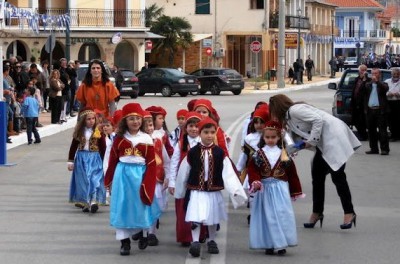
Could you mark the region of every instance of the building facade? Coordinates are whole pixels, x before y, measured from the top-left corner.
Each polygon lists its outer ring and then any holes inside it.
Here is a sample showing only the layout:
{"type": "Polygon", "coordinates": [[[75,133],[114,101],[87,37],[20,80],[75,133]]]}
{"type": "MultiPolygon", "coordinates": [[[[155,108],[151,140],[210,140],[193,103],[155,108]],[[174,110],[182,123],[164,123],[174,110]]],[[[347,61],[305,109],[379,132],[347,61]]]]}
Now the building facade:
{"type": "Polygon", "coordinates": [[[46,0],[10,0],[6,2],[5,16],[0,22],[0,33],[5,59],[19,55],[25,60],[36,58],[37,62],[51,58],[46,50],[46,43],[50,35],[55,35],[54,48],[52,54],[53,61],[63,57],[68,57],[68,49],[70,59],[77,59],[81,61],[89,61],[93,59],[101,59],[109,64],[116,64],[121,67],[137,71],[145,64],[145,40],[157,37],[145,27],[145,17],[144,13],[145,5],[145,0],[98,0],[94,1],[80,0],[60,0],[56,1],[46,0]],[[66,21],[69,13],[69,23],[66,21]],[[33,22],[36,30],[33,29],[33,22]]]}

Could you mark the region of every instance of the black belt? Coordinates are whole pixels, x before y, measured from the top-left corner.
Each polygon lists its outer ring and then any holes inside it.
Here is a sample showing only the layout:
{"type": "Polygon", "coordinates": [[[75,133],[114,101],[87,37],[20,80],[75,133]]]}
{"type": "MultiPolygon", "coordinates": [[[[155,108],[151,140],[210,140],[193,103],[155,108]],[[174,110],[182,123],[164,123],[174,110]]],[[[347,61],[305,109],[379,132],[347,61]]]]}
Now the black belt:
{"type": "Polygon", "coordinates": [[[379,106],[375,106],[373,107],[369,107],[369,109],[374,110],[378,110],[381,108],[379,106]]]}

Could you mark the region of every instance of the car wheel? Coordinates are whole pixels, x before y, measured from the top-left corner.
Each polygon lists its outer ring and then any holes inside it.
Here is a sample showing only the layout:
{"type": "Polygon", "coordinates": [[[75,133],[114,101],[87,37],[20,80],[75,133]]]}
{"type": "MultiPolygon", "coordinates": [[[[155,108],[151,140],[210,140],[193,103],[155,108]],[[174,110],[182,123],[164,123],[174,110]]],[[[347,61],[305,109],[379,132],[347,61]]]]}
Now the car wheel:
{"type": "Polygon", "coordinates": [[[144,96],[145,94],[145,92],[139,92],[138,96],[139,95],[140,96],[144,96]]]}
{"type": "Polygon", "coordinates": [[[235,95],[237,95],[241,94],[241,90],[234,90],[231,92],[235,95]]]}
{"type": "Polygon", "coordinates": [[[181,97],[186,97],[188,94],[188,92],[182,92],[178,93],[181,97]]]}
{"type": "Polygon", "coordinates": [[[171,87],[167,86],[163,86],[161,89],[161,94],[165,97],[169,97],[173,94],[172,93],[171,87]]]}
{"type": "Polygon", "coordinates": [[[219,95],[220,93],[221,92],[217,83],[213,83],[210,88],[212,96],[213,95],[219,95]]]}
{"type": "Polygon", "coordinates": [[[207,94],[205,93],[207,92],[202,90],[197,93],[201,95],[207,94]]]}
{"type": "Polygon", "coordinates": [[[132,93],[130,96],[130,98],[135,99],[139,96],[138,95],[137,93],[132,93]]]}

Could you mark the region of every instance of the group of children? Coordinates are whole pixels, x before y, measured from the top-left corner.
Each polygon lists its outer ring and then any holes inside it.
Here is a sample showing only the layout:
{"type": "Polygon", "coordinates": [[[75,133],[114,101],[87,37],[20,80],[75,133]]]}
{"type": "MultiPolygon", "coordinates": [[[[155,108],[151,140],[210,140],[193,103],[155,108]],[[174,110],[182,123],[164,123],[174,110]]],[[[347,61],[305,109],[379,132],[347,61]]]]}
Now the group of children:
{"type": "Polygon", "coordinates": [[[106,203],[107,190],[111,193],[110,206],[110,225],[116,229],[116,239],[121,241],[120,255],[130,255],[131,239],[138,240],[138,248],[142,250],[149,246],[157,246],[159,241],[155,233],[162,213],[167,207],[167,191],[175,197],[176,227],[176,240],[184,246],[188,246],[190,254],[194,257],[199,257],[201,253],[200,243],[207,241],[207,251],[211,254],[219,254],[216,236],[220,222],[228,219],[221,190],[227,190],[235,208],[245,203],[248,199],[245,188],[251,196],[250,249],[265,249],[267,254],[286,254],[285,247],[297,245],[296,225],[290,199],[302,195],[301,188],[294,164],[285,154],[282,141],[282,128],[280,124],[270,120],[267,103],[259,103],[246,124],[243,152],[236,167],[229,156],[228,147],[230,139],[219,126],[219,116],[209,99],[197,99],[188,102],[188,109],[182,109],[177,112],[178,127],[170,138],[165,122],[166,111],[162,107],[154,106],[143,109],[139,103],[130,103],[115,112],[113,118],[98,118],[94,109],[86,108],[80,111],[77,125],[74,132],[69,154],[68,168],[72,174],[69,200],[85,212],[96,213],[100,205],[106,203]],[[247,176],[244,185],[240,173],[247,176]]]}

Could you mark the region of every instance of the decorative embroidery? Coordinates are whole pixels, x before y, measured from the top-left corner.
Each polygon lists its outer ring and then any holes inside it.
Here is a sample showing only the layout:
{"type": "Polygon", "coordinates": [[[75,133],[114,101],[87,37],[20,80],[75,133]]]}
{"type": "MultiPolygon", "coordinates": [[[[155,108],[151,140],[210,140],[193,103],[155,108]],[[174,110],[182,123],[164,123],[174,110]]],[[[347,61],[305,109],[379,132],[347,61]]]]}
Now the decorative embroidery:
{"type": "Polygon", "coordinates": [[[131,148],[127,148],[126,150],[125,148],[124,155],[125,156],[131,156],[133,152],[133,149],[131,148]]]}

